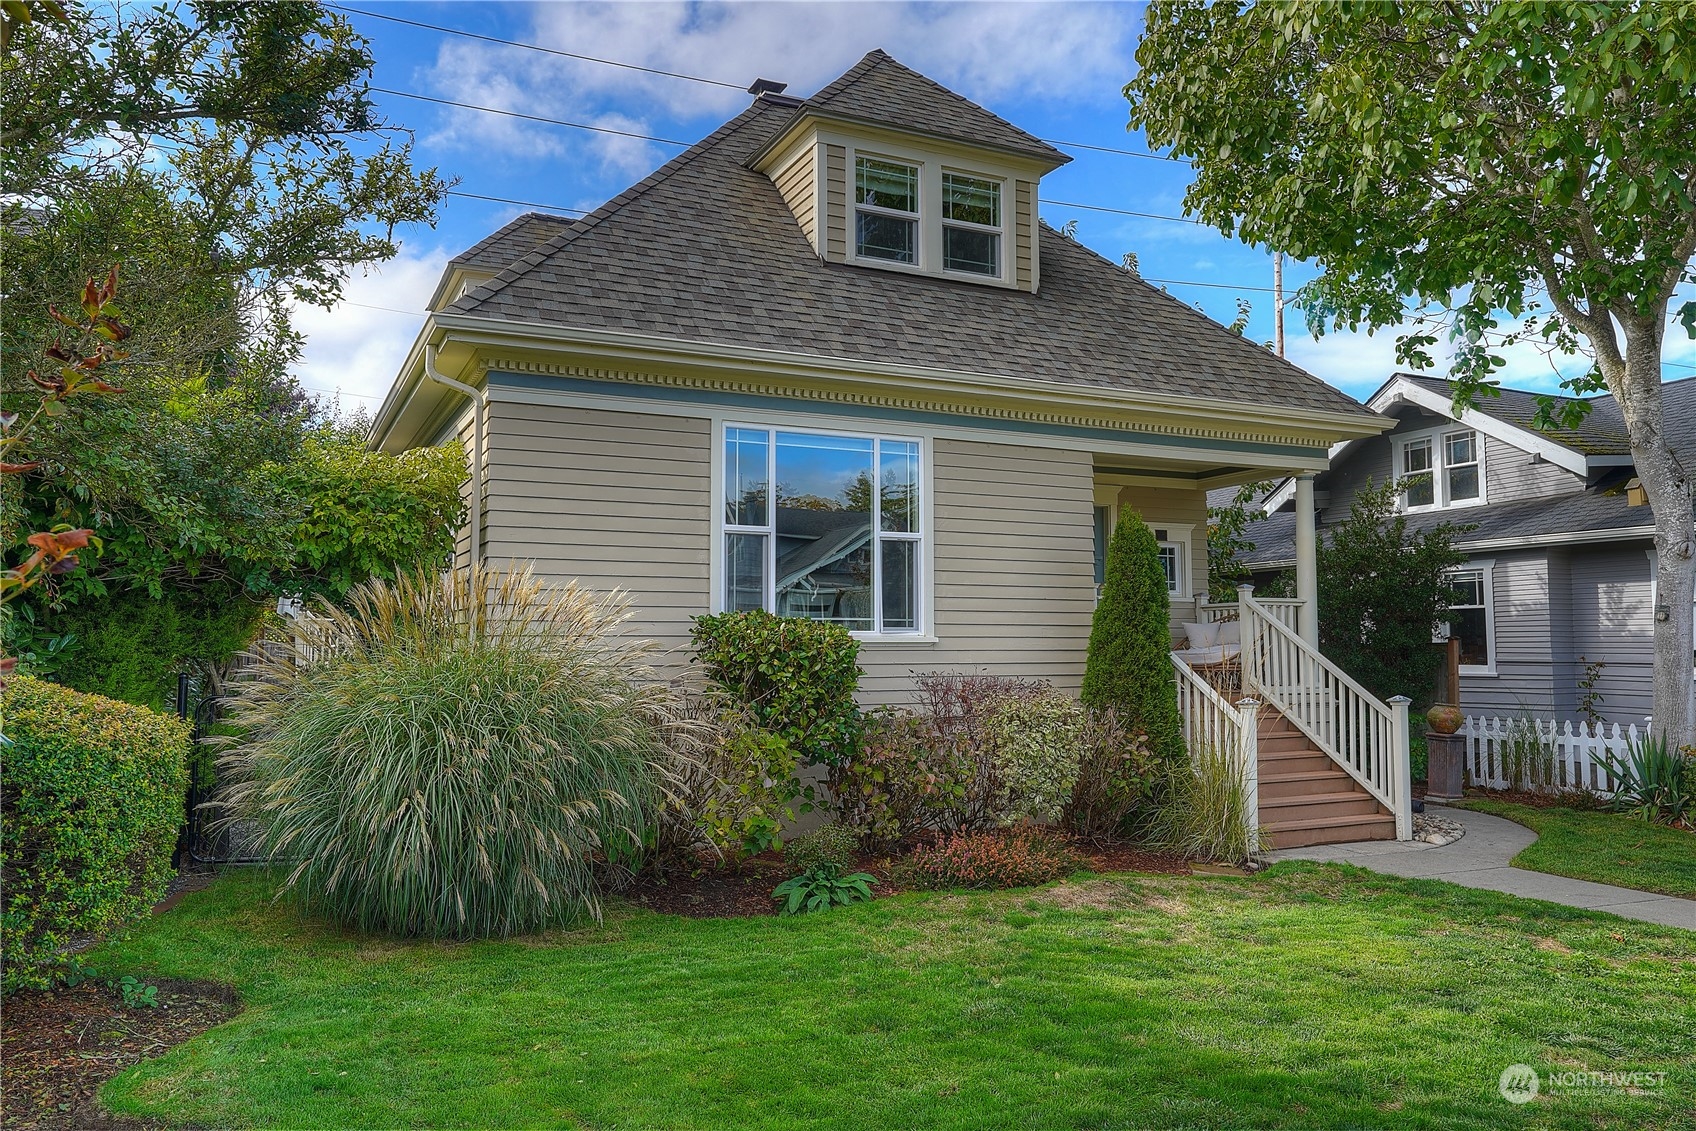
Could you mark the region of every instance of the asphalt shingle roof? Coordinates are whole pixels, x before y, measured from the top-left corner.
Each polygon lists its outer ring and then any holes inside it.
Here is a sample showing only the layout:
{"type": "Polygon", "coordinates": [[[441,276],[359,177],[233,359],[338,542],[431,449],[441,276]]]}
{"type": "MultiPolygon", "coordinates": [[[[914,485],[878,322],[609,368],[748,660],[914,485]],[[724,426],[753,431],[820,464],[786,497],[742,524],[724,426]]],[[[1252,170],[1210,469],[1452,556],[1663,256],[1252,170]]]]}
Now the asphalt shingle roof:
{"type": "MultiPolygon", "coordinates": [[[[1455,538],[1455,544],[1463,548],[1475,543],[1653,526],[1654,519],[1649,505],[1631,507],[1620,485],[1621,477],[1615,475],[1607,488],[1465,508],[1418,512],[1407,516],[1410,530],[1420,532],[1446,522],[1477,526],[1455,538]]],[[[1245,535],[1257,548],[1241,557],[1250,566],[1294,560],[1295,513],[1285,509],[1251,525],[1245,535]]]]}
{"type": "MultiPolygon", "coordinates": [[[[1533,426],[1539,403],[1539,393],[1503,388],[1498,397],[1479,397],[1476,411],[1539,434],[1584,455],[1630,455],[1630,444],[1623,416],[1613,395],[1603,395],[1591,399],[1591,410],[1576,429],[1539,430],[1533,426]]],[[[1696,378],[1688,378],[1662,384],[1664,426],[1674,448],[1679,454],[1696,453],[1696,378]]],[[[1395,376],[1451,399],[1452,387],[1447,379],[1404,373],[1395,376]]]]}
{"type": "Polygon", "coordinates": [[[846,73],[805,101],[803,108],[905,130],[955,138],[973,144],[987,145],[1044,159],[1057,165],[1071,160],[1069,156],[991,112],[905,66],[881,50],[872,51],[846,73]]]}
{"type": "Polygon", "coordinates": [[[576,223],[573,219],[545,213],[529,212],[518,217],[452,259],[447,266],[498,272],[576,223]]]}
{"type": "MultiPolygon", "coordinates": [[[[1038,294],[821,260],[770,180],[744,164],[794,117],[794,104],[762,100],[607,204],[516,259],[494,279],[460,297],[448,311],[521,323],[588,327],[711,344],[752,347],[867,363],[892,363],[1153,393],[1202,396],[1369,416],[1361,404],[1056,232],[1040,227],[1041,285],[1038,294]]],[[[874,73],[925,99],[932,84],[908,70],[879,62],[874,73]]]]}

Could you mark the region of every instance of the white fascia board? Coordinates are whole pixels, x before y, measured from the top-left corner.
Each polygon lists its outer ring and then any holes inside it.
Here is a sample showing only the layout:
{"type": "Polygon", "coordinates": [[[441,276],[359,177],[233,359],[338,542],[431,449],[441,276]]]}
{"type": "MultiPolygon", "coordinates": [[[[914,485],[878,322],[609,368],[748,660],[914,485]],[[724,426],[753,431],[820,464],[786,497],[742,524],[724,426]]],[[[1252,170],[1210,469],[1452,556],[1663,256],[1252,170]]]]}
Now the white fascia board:
{"type": "Polygon", "coordinates": [[[1504,421],[1476,409],[1468,409],[1456,416],[1450,399],[1398,377],[1380,390],[1368,403],[1368,407],[1381,412],[1398,403],[1414,405],[1463,424],[1477,431],[1532,454],[1540,455],[1549,462],[1581,476],[1589,477],[1592,462],[1588,457],[1547,437],[1504,421]]]}

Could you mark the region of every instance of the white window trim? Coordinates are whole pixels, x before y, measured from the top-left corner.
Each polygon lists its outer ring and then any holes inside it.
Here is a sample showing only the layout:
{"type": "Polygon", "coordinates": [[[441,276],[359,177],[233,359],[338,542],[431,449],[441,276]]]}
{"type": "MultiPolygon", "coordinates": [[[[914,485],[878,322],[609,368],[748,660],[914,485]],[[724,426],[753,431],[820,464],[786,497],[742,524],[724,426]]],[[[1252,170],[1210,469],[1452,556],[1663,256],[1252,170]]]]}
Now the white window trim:
{"type": "Polygon", "coordinates": [[[1190,601],[1194,599],[1191,581],[1193,574],[1193,524],[1172,523],[1149,521],[1144,518],[1151,531],[1166,531],[1167,539],[1156,538],[1157,546],[1172,546],[1178,549],[1178,569],[1175,587],[1169,587],[1169,595],[1172,600],[1190,601]]]}
{"type": "Polygon", "coordinates": [[[926,248],[924,212],[927,197],[926,164],[909,158],[869,151],[853,150],[849,156],[847,196],[850,212],[848,239],[848,253],[851,262],[900,270],[926,272],[926,248]],[[858,185],[858,162],[861,158],[913,168],[915,172],[916,211],[908,212],[873,204],[863,204],[857,201],[858,185]],[[861,210],[872,214],[913,221],[915,236],[915,259],[912,263],[872,256],[859,256],[857,215],[861,210]]]}
{"type": "Polygon", "coordinates": [[[1429,442],[1432,455],[1432,465],[1428,473],[1432,480],[1433,503],[1424,505],[1407,504],[1405,490],[1397,495],[1397,508],[1406,514],[1439,510],[1458,509],[1482,505],[1488,501],[1485,435],[1475,428],[1455,422],[1449,422],[1443,425],[1392,436],[1392,476],[1398,483],[1407,477],[1403,471],[1405,449],[1421,442],[1429,442]],[[1446,456],[1446,437],[1463,432],[1473,433],[1480,494],[1474,499],[1451,501],[1448,497],[1448,482],[1446,456]]]}
{"type": "Polygon", "coordinates": [[[880,148],[847,144],[846,148],[846,175],[845,198],[847,206],[846,262],[854,265],[926,275],[993,286],[1014,287],[1016,283],[1017,237],[1016,179],[1008,175],[941,161],[895,146],[880,148]],[[918,253],[913,264],[857,254],[855,213],[859,209],[910,219],[913,214],[857,204],[857,163],[860,157],[918,168],[918,253]],[[1000,184],[1001,225],[997,228],[950,220],[949,224],[982,231],[1000,232],[999,272],[994,275],[943,269],[942,175],[944,171],[1000,184]]]}
{"type": "MultiPolygon", "coordinates": [[[[1453,569],[1452,574],[1467,573],[1480,573],[1482,577],[1482,598],[1485,617],[1485,639],[1488,661],[1485,665],[1459,665],[1459,671],[1462,676],[1493,677],[1498,675],[1497,666],[1498,656],[1495,626],[1493,587],[1494,559],[1475,559],[1453,569]]],[[[1478,606],[1456,606],[1466,608],[1478,606]]]]}
{"type": "Polygon", "coordinates": [[[1011,183],[1007,178],[945,165],[939,170],[937,217],[940,256],[938,263],[942,274],[947,277],[974,280],[1006,281],[1008,275],[1007,262],[1009,248],[1013,246],[1010,212],[1017,210],[1010,207],[1009,194],[1011,183]],[[941,188],[941,178],[946,174],[997,184],[997,204],[1001,219],[1000,225],[983,225],[967,221],[947,219],[943,214],[945,196],[941,188]],[[997,270],[994,274],[950,269],[946,266],[945,229],[952,228],[994,234],[998,237],[997,252],[997,270]]]}
{"type": "Polygon", "coordinates": [[[849,630],[854,639],[873,644],[934,644],[937,640],[932,631],[933,611],[934,545],[931,500],[933,496],[932,437],[923,433],[879,428],[869,422],[854,422],[851,428],[821,426],[816,417],[785,414],[763,414],[753,417],[715,416],[712,421],[712,452],[710,481],[712,521],[709,560],[709,612],[716,614],[725,611],[724,583],[726,579],[725,534],[744,531],[768,535],[763,604],[769,611],[775,607],[775,499],[771,500],[769,528],[743,527],[725,522],[725,436],[728,429],[749,429],[773,434],[768,449],[768,483],[776,453],[775,432],[784,431],[826,436],[917,443],[919,447],[919,519],[916,531],[891,534],[874,529],[873,573],[872,577],[874,624],[881,621],[881,556],[874,547],[883,540],[912,541],[920,544],[914,601],[918,623],[915,629],[874,630],[849,630]]]}

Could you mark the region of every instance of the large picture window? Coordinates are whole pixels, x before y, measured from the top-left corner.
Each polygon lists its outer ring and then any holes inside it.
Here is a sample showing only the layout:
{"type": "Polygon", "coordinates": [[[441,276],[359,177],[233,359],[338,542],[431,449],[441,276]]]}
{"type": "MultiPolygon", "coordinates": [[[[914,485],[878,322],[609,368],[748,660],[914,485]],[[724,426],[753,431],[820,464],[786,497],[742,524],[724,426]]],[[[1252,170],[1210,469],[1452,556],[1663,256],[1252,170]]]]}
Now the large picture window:
{"type": "Polygon", "coordinates": [[[835,623],[858,633],[917,633],[922,631],[920,594],[922,553],[920,444],[918,440],[732,425],[724,429],[723,606],[726,610],[764,609],[783,616],[801,616],[835,623]]]}

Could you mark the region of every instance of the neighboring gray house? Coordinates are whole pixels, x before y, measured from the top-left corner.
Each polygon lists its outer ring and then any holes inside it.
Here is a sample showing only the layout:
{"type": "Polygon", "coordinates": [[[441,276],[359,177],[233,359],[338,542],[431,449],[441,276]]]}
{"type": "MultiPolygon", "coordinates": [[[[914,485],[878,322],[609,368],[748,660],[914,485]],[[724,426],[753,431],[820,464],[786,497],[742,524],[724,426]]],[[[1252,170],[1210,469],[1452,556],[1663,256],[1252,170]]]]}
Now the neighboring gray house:
{"type": "MultiPolygon", "coordinates": [[[[1537,394],[1509,389],[1457,417],[1452,408],[1450,384],[1438,378],[1397,373],[1366,402],[1396,422],[1386,434],[1343,444],[1332,452],[1332,465],[1313,479],[1319,529],[1346,517],[1355,494],[1369,481],[1424,475],[1424,484],[1404,492],[1402,505],[1416,528],[1446,521],[1476,525],[1456,541],[1471,560],[1455,577],[1472,601],[1459,609],[1453,630],[1461,640],[1461,706],[1469,712],[1575,720],[1587,663],[1601,662],[1599,711],[1609,722],[1639,722],[1651,710],[1653,517],[1636,480],[1623,422],[1613,397],[1599,397],[1578,430],[1546,432],[1533,428],[1537,394]]],[[[1295,479],[1284,480],[1262,503],[1270,517],[1249,530],[1257,549],[1244,559],[1260,580],[1295,563],[1295,479]]],[[[1681,456],[1696,460],[1696,378],[1663,385],[1666,428],[1681,456]]]]}

